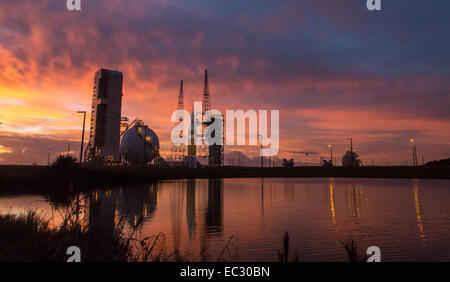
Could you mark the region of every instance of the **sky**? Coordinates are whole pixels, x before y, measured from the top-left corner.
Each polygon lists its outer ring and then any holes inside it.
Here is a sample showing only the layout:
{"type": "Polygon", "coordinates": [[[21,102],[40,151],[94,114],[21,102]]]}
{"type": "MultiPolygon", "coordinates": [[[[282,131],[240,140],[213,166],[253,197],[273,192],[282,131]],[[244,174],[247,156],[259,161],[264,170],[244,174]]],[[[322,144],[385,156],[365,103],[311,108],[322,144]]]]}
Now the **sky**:
{"type": "MultiPolygon", "coordinates": [[[[82,117],[76,110],[90,110],[94,74],[100,67],[122,71],[124,75],[122,116],[142,119],[159,135],[162,155],[167,156],[171,146],[170,135],[173,125],[170,118],[177,105],[179,81],[183,79],[185,100],[188,110],[194,101],[201,101],[203,73],[208,68],[212,108],[220,110],[280,110],[280,149],[278,157],[304,161],[306,151],[311,162],[329,156],[327,144],[333,144],[335,157],[341,157],[348,146],[348,137],[353,138],[354,148],[365,163],[386,164],[411,164],[410,137],[416,140],[419,162],[450,157],[450,20],[450,2],[438,0],[410,0],[382,1],[382,11],[367,11],[365,0],[316,1],[288,0],[273,1],[265,0],[110,0],[82,1],[82,11],[67,11],[65,0],[0,0],[0,134],[0,164],[46,164],[50,147],[52,158],[68,149],[78,157],[81,137],[82,117]]],[[[258,147],[225,148],[229,151],[240,149],[250,156],[256,156],[258,147]]]]}

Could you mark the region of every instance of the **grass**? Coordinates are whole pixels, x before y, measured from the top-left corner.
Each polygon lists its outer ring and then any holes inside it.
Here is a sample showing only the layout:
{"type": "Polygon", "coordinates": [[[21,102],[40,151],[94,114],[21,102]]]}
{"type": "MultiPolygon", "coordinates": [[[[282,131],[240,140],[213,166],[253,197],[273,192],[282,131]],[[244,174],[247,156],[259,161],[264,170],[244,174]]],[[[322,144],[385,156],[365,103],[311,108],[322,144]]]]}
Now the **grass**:
{"type": "MultiPolygon", "coordinates": [[[[166,239],[164,233],[160,233],[140,239],[137,238],[137,231],[142,222],[138,222],[132,229],[126,228],[126,216],[120,217],[116,223],[110,227],[96,226],[83,217],[79,211],[85,209],[82,205],[84,199],[80,199],[64,211],[62,224],[56,229],[50,228],[49,221],[36,211],[29,211],[20,215],[8,214],[0,215],[0,261],[5,262],[10,261],[33,262],[57,262],[66,261],[68,257],[66,251],[69,246],[78,246],[81,251],[81,261],[86,262],[151,262],[190,261],[177,252],[168,252],[166,246],[166,239]]],[[[215,261],[238,261],[238,239],[231,236],[215,261]]],[[[349,262],[363,262],[367,260],[367,255],[359,253],[356,242],[352,240],[341,242],[348,256],[349,262]]],[[[283,251],[277,250],[278,262],[298,262],[299,258],[297,254],[289,258],[290,248],[290,237],[286,231],[283,238],[283,251]]],[[[201,250],[200,261],[212,261],[207,249],[201,250]]]]}
{"type": "MultiPolygon", "coordinates": [[[[362,254],[358,251],[357,244],[355,240],[352,239],[347,241],[341,241],[341,245],[342,244],[347,254],[349,262],[366,262],[368,258],[366,254],[362,254]]],[[[288,232],[286,230],[283,240],[283,252],[279,252],[281,251],[277,249],[278,259],[279,262],[298,262],[299,258],[298,253],[289,260],[289,253],[290,247],[289,243],[290,241],[288,232]]]]}
{"type": "Polygon", "coordinates": [[[356,241],[355,241],[352,239],[345,242],[341,242],[347,253],[349,262],[366,262],[368,258],[366,254],[361,254],[358,250],[356,241]]]}
{"type": "MultiPolygon", "coordinates": [[[[277,250],[279,261],[280,262],[289,262],[289,235],[286,231],[283,240],[283,242],[284,252],[279,252],[281,251],[277,250]]],[[[297,253],[292,259],[292,262],[298,262],[299,257],[298,257],[297,253]]]]}
{"type": "MultiPolygon", "coordinates": [[[[121,216],[113,226],[109,227],[99,226],[90,223],[88,219],[84,218],[79,211],[85,209],[82,205],[84,199],[80,199],[68,208],[64,209],[63,220],[60,226],[55,229],[50,228],[49,221],[35,211],[29,211],[20,215],[10,214],[0,215],[0,262],[58,262],[65,261],[70,257],[66,253],[67,247],[76,246],[81,249],[81,262],[155,262],[190,261],[177,252],[168,252],[166,246],[166,239],[164,233],[153,235],[138,240],[137,231],[143,221],[139,221],[133,228],[127,228],[126,222],[127,216],[121,216]]],[[[231,236],[218,257],[217,261],[228,261],[232,256],[232,250],[238,240],[231,236]]],[[[237,262],[237,247],[235,248],[235,256],[237,262]]],[[[209,258],[211,254],[205,253],[205,258],[209,258]]]]}
{"type": "Polygon", "coordinates": [[[127,261],[130,253],[127,243],[121,233],[119,228],[104,233],[92,231],[89,226],[84,226],[70,220],[64,220],[63,224],[57,229],[50,229],[49,222],[35,211],[28,211],[27,213],[16,215],[8,214],[4,215],[0,215],[0,241],[0,261],[11,261],[30,262],[37,261],[41,262],[62,261],[66,261],[68,257],[65,252],[69,246],[77,246],[82,250],[81,255],[82,261],[109,261],[114,262],[127,261]]]}

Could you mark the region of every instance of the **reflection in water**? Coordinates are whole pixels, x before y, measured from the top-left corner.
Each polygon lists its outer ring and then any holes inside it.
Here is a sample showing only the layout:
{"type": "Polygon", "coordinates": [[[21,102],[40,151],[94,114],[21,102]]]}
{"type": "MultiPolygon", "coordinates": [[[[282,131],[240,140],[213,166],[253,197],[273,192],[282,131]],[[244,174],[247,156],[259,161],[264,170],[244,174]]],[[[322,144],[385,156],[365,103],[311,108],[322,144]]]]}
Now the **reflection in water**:
{"type": "Polygon", "coordinates": [[[261,178],[261,220],[263,227],[264,225],[264,178],[261,178]]]}
{"type": "Polygon", "coordinates": [[[154,183],[150,184],[144,184],[127,187],[120,188],[120,193],[118,209],[120,216],[126,217],[128,222],[130,226],[135,227],[140,221],[144,222],[151,219],[156,211],[157,205],[157,185],[154,183]]]}
{"type": "Polygon", "coordinates": [[[173,185],[170,190],[170,206],[171,226],[173,238],[173,244],[174,254],[177,259],[180,255],[180,243],[182,228],[183,205],[184,197],[183,188],[185,183],[181,181],[180,185],[173,185]]]}
{"type": "Polygon", "coordinates": [[[188,179],[187,181],[186,202],[186,220],[188,229],[189,239],[192,240],[195,235],[196,225],[196,180],[194,179],[188,179]]]}
{"type": "Polygon", "coordinates": [[[334,190],[333,183],[330,182],[329,184],[330,194],[330,207],[332,218],[332,223],[336,225],[335,207],[334,202],[334,190]]]}
{"type": "MultiPolygon", "coordinates": [[[[88,208],[83,214],[97,232],[109,232],[118,220],[118,216],[126,218],[127,227],[133,227],[142,218],[139,235],[143,237],[164,233],[166,246],[173,258],[179,255],[191,260],[216,260],[229,238],[233,236],[239,240],[239,261],[277,261],[276,251],[280,246],[284,232],[289,231],[294,252],[300,251],[300,261],[346,261],[347,257],[340,240],[356,239],[361,250],[373,245],[382,247],[384,261],[413,260],[433,260],[450,261],[450,246],[447,241],[450,230],[450,180],[416,180],[411,186],[411,180],[397,179],[277,179],[266,178],[263,183],[260,179],[207,179],[167,181],[146,185],[129,185],[108,190],[98,190],[79,196],[87,202],[81,206],[88,208]],[[424,227],[424,213],[425,209],[426,237],[424,227]],[[411,209],[413,199],[415,210],[411,209]]],[[[54,213],[56,226],[62,221],[58,216],[65,213],[57,210],[41,196],[0,197],[0,212],[11,210],[15,212],[31,209],[42,210],[50,219],[54,213]]]]}
{"type": "Polygon", "coordinates": [[[211,234],[219,235],[223,230],[223,179],[208,179],[208,201],[206,217],[205,224],[206,222],[206,233],[211,234]]]}
{"type": "Polygon", "coordinates": [[[354,225],[358,225],[361,214],[362,192],[360,188],[355,186],[350,187],[352,188],[347,188],[347,199],[348,207],[351,211],[351,215],[354,221],[353,222],[354,225]]]}
{"type": "Polygon", "coordinates": [[[291,206],[295,204],[295,185],[290,183],[289,183],[285,185],[284,185],[283,189],[284,195],[284,201],[290,205],[292,205],[291,206]]]}
{"type": "Polygon", "coordinates": [[[414,196],[415,208],[417,221],[417,225],[419,229],[419,235],[422,241],[422,245],[425,246],[426,237],[424,232],[423,225],[423,221],[421,213],[419,198],[419,190],[418,185],[416,181],[414,181],[414,188],[413,186],[414,196]]]}
{"type": "Polygon", "coordinates": [[[108,234],[113,232],[115,223],[115,218],[117,199],[118,190],[114,190],[102,191],[94,191],[89,200],[89,228],[95,232],[99,232],[108,234]]]}

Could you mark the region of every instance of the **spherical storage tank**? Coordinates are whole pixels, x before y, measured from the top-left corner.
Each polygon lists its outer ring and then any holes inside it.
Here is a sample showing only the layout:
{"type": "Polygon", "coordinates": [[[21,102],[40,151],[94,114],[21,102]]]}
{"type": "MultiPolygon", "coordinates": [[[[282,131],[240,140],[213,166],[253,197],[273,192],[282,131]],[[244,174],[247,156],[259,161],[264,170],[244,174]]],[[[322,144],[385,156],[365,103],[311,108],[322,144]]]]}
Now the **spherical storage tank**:
{"type": "Polygon", "coordinates": [[[357,166],[357,167],[361,166],[361,161],[358,154],[354,152],[347,151],[342,158],[342,163],[344,167],[346,167],[357,166]]]}
{"type": "Polygon", "coordinates": [[[122,159],[129,163],[134,164],[145,164],[150,162],[156,157],[159,150],[159,140],[157,134],[151,129],[144,125],[136,125],[131,128],[127,129],[123,134],[121,139],[120,152],[122,159]]]}

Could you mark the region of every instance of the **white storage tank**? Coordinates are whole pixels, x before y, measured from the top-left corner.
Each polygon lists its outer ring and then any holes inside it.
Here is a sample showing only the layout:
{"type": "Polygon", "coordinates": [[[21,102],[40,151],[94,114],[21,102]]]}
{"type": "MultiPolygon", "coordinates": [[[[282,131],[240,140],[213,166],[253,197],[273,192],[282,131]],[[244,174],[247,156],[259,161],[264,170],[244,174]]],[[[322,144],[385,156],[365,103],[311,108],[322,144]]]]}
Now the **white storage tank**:
{"type": "Polygon", "coordinates": [[[120,149],[121,159],[130,164],[137,165],[141,165],[149,163],[156,157],[160,148],[159,139],[156,133],[151,129],[147,126],[142,124],[137,124],[132,127],[126,130],[123,134],[121,140],[120,149]]]}

